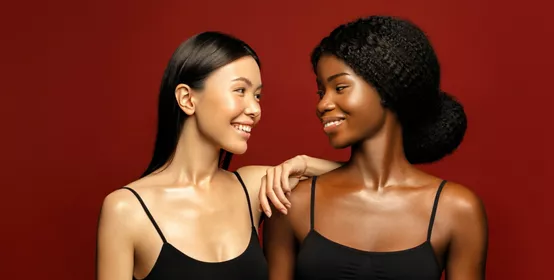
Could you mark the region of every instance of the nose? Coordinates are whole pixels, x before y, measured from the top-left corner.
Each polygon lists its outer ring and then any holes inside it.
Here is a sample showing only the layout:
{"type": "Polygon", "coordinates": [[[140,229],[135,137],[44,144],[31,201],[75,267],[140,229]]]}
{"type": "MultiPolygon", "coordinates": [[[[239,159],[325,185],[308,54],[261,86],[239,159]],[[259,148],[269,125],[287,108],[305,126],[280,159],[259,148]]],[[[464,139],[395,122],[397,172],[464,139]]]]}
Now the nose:
{"type": "Polygon", "coordinates": [[[259,117],[261,113],[261,108],[259,102],[253,98],[248,98],[246,102],[247,103],[244,112],[245,114],[254,119],[259,117]]]}
{"type": "Polygon", "coordinates": [[[334,110],[336,107],[331,97],[331,94],[323,94],[323,96],[318,103],[317,108],[317,112],[318,116],[320,116],[324,114],[326,112],[334,110]]]}

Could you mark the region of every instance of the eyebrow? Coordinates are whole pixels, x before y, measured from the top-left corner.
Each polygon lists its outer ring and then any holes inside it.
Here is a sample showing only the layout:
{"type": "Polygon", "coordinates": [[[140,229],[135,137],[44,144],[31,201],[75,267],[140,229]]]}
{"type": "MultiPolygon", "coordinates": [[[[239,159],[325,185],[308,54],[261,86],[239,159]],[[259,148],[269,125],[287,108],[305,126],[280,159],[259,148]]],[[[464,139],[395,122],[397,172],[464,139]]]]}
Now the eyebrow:
{"type": "MultiPolygon", "coordinates": [[[[252,87],[253,86],[252,82],[248,79],[244,77],[239,77],[237,78],[236,78],[232,80],[233,82],[236,81],[241,81],[245,82],[248,86],[252,87]]],[[[259,88],[258,89],[262,88],[262,85],[261,85],[257,87],[259,88]]]]}
{"type": "MultiPolygon", "coordinates": [[[[348,73],[342,72],[340,73],[339,73],[332,75],[327,78],[327,82],[330,82],[335,79],[341,76],[349,75],[348,73]]],[[[317,80],[315,81],[319,83],[320,81],[319,79],[315,79],[317,80]]]]}

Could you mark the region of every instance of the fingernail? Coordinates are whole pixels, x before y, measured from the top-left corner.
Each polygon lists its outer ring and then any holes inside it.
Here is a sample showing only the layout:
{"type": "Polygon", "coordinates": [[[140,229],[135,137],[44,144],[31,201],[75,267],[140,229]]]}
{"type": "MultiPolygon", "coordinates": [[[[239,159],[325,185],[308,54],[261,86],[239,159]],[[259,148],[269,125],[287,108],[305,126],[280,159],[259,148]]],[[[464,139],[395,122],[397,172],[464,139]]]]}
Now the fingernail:
{"type": "Polygon", "coordinates": [[[280,210],[286,215],[288,211],[286,210],[288,209],[284,208],[280,210]]]}
{"type": "Polygon", "coordinates": [[[271,217],[271,212],[269,211],[267,211],[265,212],[267,217],[271,217]]]}
{"type": "Polygon", "coordinates": [[[288,209],[289,207],[290,209],[291,205],[290,203],[286,203],[285,205],[288,209]]]}

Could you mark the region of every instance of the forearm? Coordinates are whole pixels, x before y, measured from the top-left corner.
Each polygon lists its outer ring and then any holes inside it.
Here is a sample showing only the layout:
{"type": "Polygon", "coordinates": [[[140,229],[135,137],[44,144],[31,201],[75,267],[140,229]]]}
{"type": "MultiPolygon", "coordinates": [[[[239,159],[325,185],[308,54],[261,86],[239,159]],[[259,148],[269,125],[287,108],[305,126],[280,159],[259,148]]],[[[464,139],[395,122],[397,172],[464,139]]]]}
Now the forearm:
{"type": "Polygon", "coordinates": [[[318,176],[331,171],[345,164],[341,162],[336,162],[323,159],[316,158],[305,155],[299,155],[299,157],[306,162],[306,168],[304,172],[303,176],[309,177],[318,176]]]}

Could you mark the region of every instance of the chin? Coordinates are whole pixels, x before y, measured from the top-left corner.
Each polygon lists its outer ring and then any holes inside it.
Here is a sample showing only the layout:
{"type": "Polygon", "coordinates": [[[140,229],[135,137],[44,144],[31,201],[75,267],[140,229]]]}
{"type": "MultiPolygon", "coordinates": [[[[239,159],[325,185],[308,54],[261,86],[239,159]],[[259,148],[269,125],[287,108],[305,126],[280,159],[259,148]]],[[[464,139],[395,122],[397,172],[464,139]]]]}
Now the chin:
{"type": "Polygon", "coordinates": [[[344,139],[342,139],[335,137],[330,137],[329,140],[331,146],[335,149],[344,149],[349,147],[353,144],[351,142],[344,139]]]}
{"type": "Polygon", "coordinates": [[[247,146],[248,148],[246,141],[238,141],[235,143],[226,143],[226,145],[222,145],[222,149],[223,149],[231,153],[238,155],[244,154],[247,150],[247,146]]]}

